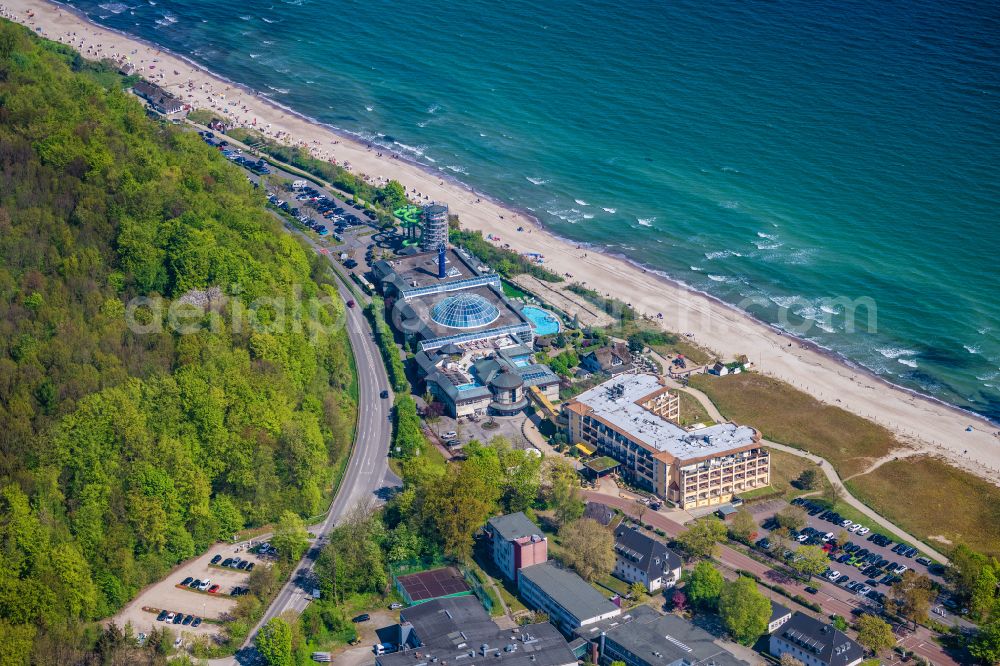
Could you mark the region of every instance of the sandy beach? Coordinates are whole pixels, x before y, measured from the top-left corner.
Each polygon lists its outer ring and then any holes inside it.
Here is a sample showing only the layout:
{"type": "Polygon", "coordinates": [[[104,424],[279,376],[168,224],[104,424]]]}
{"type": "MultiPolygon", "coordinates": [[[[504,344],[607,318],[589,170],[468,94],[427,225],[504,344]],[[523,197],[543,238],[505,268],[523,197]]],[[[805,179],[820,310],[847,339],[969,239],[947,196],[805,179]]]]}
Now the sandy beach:
{"type": "Polygon", "coordinates": [[[744,353],[759,372],[787,381],[821,400],[877,422],[893,430],[909,446],[938,456],[1000,485],[1000,437],[996,424],[889,384],[868,373],[855,370],[833,357],[750,318],[736,309],[621,260],[555,237],[527,217],[387,153],[378,153],[360,143],[292,114],[250,91],[220,79],[179,58],[128,37],[94,25],[64,7],[39,0],[4,0],[0,5],[0,15],[29,26],[40,35],[71,45],[88,58],[128,59],[140,75],[172,91],[192,107],[215,110],[238,123],[289,144],[302,146],[321,159],[332,160],[374,180],[395,179],[402,183],[413,198],[444,201],[460,219],[463,226],[497,236],[516,251],[542,253],[548,268],[625,302],[727,360],[744,353]]]}

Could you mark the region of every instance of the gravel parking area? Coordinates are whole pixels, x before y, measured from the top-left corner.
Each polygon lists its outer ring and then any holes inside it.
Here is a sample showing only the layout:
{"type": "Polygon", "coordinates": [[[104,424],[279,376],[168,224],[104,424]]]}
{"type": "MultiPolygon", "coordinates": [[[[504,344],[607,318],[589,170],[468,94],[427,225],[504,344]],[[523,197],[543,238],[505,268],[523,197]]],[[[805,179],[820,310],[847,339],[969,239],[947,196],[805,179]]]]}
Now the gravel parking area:
{"type": "MultiPolygon", "coordinates": [[[[143,608],[151,608],[213,620],[222,619],[236,604],[236,598],[229,595],[233,587],[246,585],[249,574],[245,571],[210,566],[211,559],[218,553],[224,558],[236,556],[255,562],[255,566],[266,566],[260,558],[233,544],[221,544],[210,549],[203,555],[183,563],[176,568],[162,580],[141,591],[133,601],[114,617],[114,621],[121,627],[130,621],[136,633],[148,633],[155,625],[168,626],[156,621],[157,614],[143,608]],[[189,576],[201,580],[209,579],[222,587],[217,594],[208,594],[176,586],[189,576]]],[[[200,626],[194,628],[180,624],[169,626],[175,634],[217,634],[221,627],[216,624],[203,622],[200,626]]]]}

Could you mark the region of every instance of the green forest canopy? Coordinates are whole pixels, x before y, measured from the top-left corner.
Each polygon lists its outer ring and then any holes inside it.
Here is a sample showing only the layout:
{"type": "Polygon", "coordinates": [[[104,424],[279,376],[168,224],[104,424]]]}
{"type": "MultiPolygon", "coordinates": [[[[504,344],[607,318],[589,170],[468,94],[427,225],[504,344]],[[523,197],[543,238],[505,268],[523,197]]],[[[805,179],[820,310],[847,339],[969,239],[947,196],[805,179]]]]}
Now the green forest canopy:
{"type": "MultiPolygon", "coordinates": [[[[340,302],[322,264],[280,228],[244,175],[193,134],[147,118],[138,101],[120,89],[121,79],[84,61],[70,49],[32,36],[25,28],[0,20],[0,637],[0,662],[17,663],[68,637],[79,643],[84,622],[113,614],[146,584],[161,577],[174,564],[245,527],[273,521],[286,509],[307,517],[323,509],[335,462],[347,455],[356,411],[348,389],[353,379],[340,302]],[[140,335],[126,326],[126,307],[135,297],[177,298],[213,288],[229,299],[215,313],[195,308],[198,331],[183,336],[168,328],[140,335]],[[257,320],[271,327],[233,326],[236,296],[246,304],[264,296],[294,303],[325,296],[328,300],[316,316],[323,330],[304,329],[273,305],[257,310],[257,320]]],[[[149,321],[150,309],[139,309],[140,321],[149,321]]]]}

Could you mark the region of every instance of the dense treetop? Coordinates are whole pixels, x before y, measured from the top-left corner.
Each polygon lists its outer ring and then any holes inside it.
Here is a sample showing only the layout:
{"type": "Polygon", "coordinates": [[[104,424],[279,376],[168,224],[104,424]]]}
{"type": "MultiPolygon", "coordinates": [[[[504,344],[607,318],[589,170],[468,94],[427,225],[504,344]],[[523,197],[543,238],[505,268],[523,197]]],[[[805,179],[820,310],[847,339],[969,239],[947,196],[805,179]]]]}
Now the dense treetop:
{"type": "Polygon", "coordinates": [[[13,638],[0,644],[0,657],[31,656],[30,644],[67,643],[53,635],[78,637],[82,622],[114,613],[145,584],[162,576],[170,566],[243,527],[273,521],[287,511],[308,517],[322,510],[335,462],[345,456],[353,425],[352,374],[340,303],[320,262],[281,229],[244,175],[190,132],[150,119],[112,71],[87,63],[69,49],[34,37],[21,27],[0,20],[0,634],[13,638]],[[192,332],[157,325],[177,299],[192,302],[182,314],[192,332]],[[325,299],[313,314],[301,312],[310,299],[325,299]],[[134,298],[150,299],[136,309],[134,298]]]}

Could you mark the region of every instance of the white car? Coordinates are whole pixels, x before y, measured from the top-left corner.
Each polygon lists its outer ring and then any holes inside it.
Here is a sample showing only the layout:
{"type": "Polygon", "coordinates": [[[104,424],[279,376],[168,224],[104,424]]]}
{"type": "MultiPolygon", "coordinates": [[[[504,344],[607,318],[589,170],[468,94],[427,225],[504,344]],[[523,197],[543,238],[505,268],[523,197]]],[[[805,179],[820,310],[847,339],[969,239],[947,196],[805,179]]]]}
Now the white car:
{"type": "Polygon", "coordinates": [[[206,579],[197,588],[201,591],[206,591],[211,585],[211,579],[206,579]]]}
{"type": "Polygon", "coordinates": [[[841,521],[841,527],[846,528],[850,527],[852,525],[852,521],[848,519],[841,521]]]}
{"type": "Polygon", "coordinates": [[[832,570],[827,576],[828,579],[832,581],[838,579],[841,575],[840,571],[832,570]]]}
{"type": "Polygon", "coordinates": [[[448,431],[450,432],[443,433],[442,436],[443,438],[448,439],[455,438],[458,434],[454,431],[448,431]]]}
{"type": "Polygon", "coordinates": [[[857,530],[857,535],[862,536],[867,534],[870,532],[870,528],[866,527],[861,527],[861,528],[857,530]]]}
{"type": "Polygon", "coordinates": [[[858,530],[862,527],[860,523],[852,523],[848,529],[851,533],[857,533],[858,530]]]}
{"type": "Polygon", "coordinates": [[[801,543],[805,542],[809,538],[808,535],[802,534],[797,537],[797,541],[801,543]]]}
{"type": "Polygon", "coordinates": [[[828,542],[832,540],[834,538],[834,534],[832,532],[828,532],[823,535],[822,539],[824,542],[828,542]]]}

